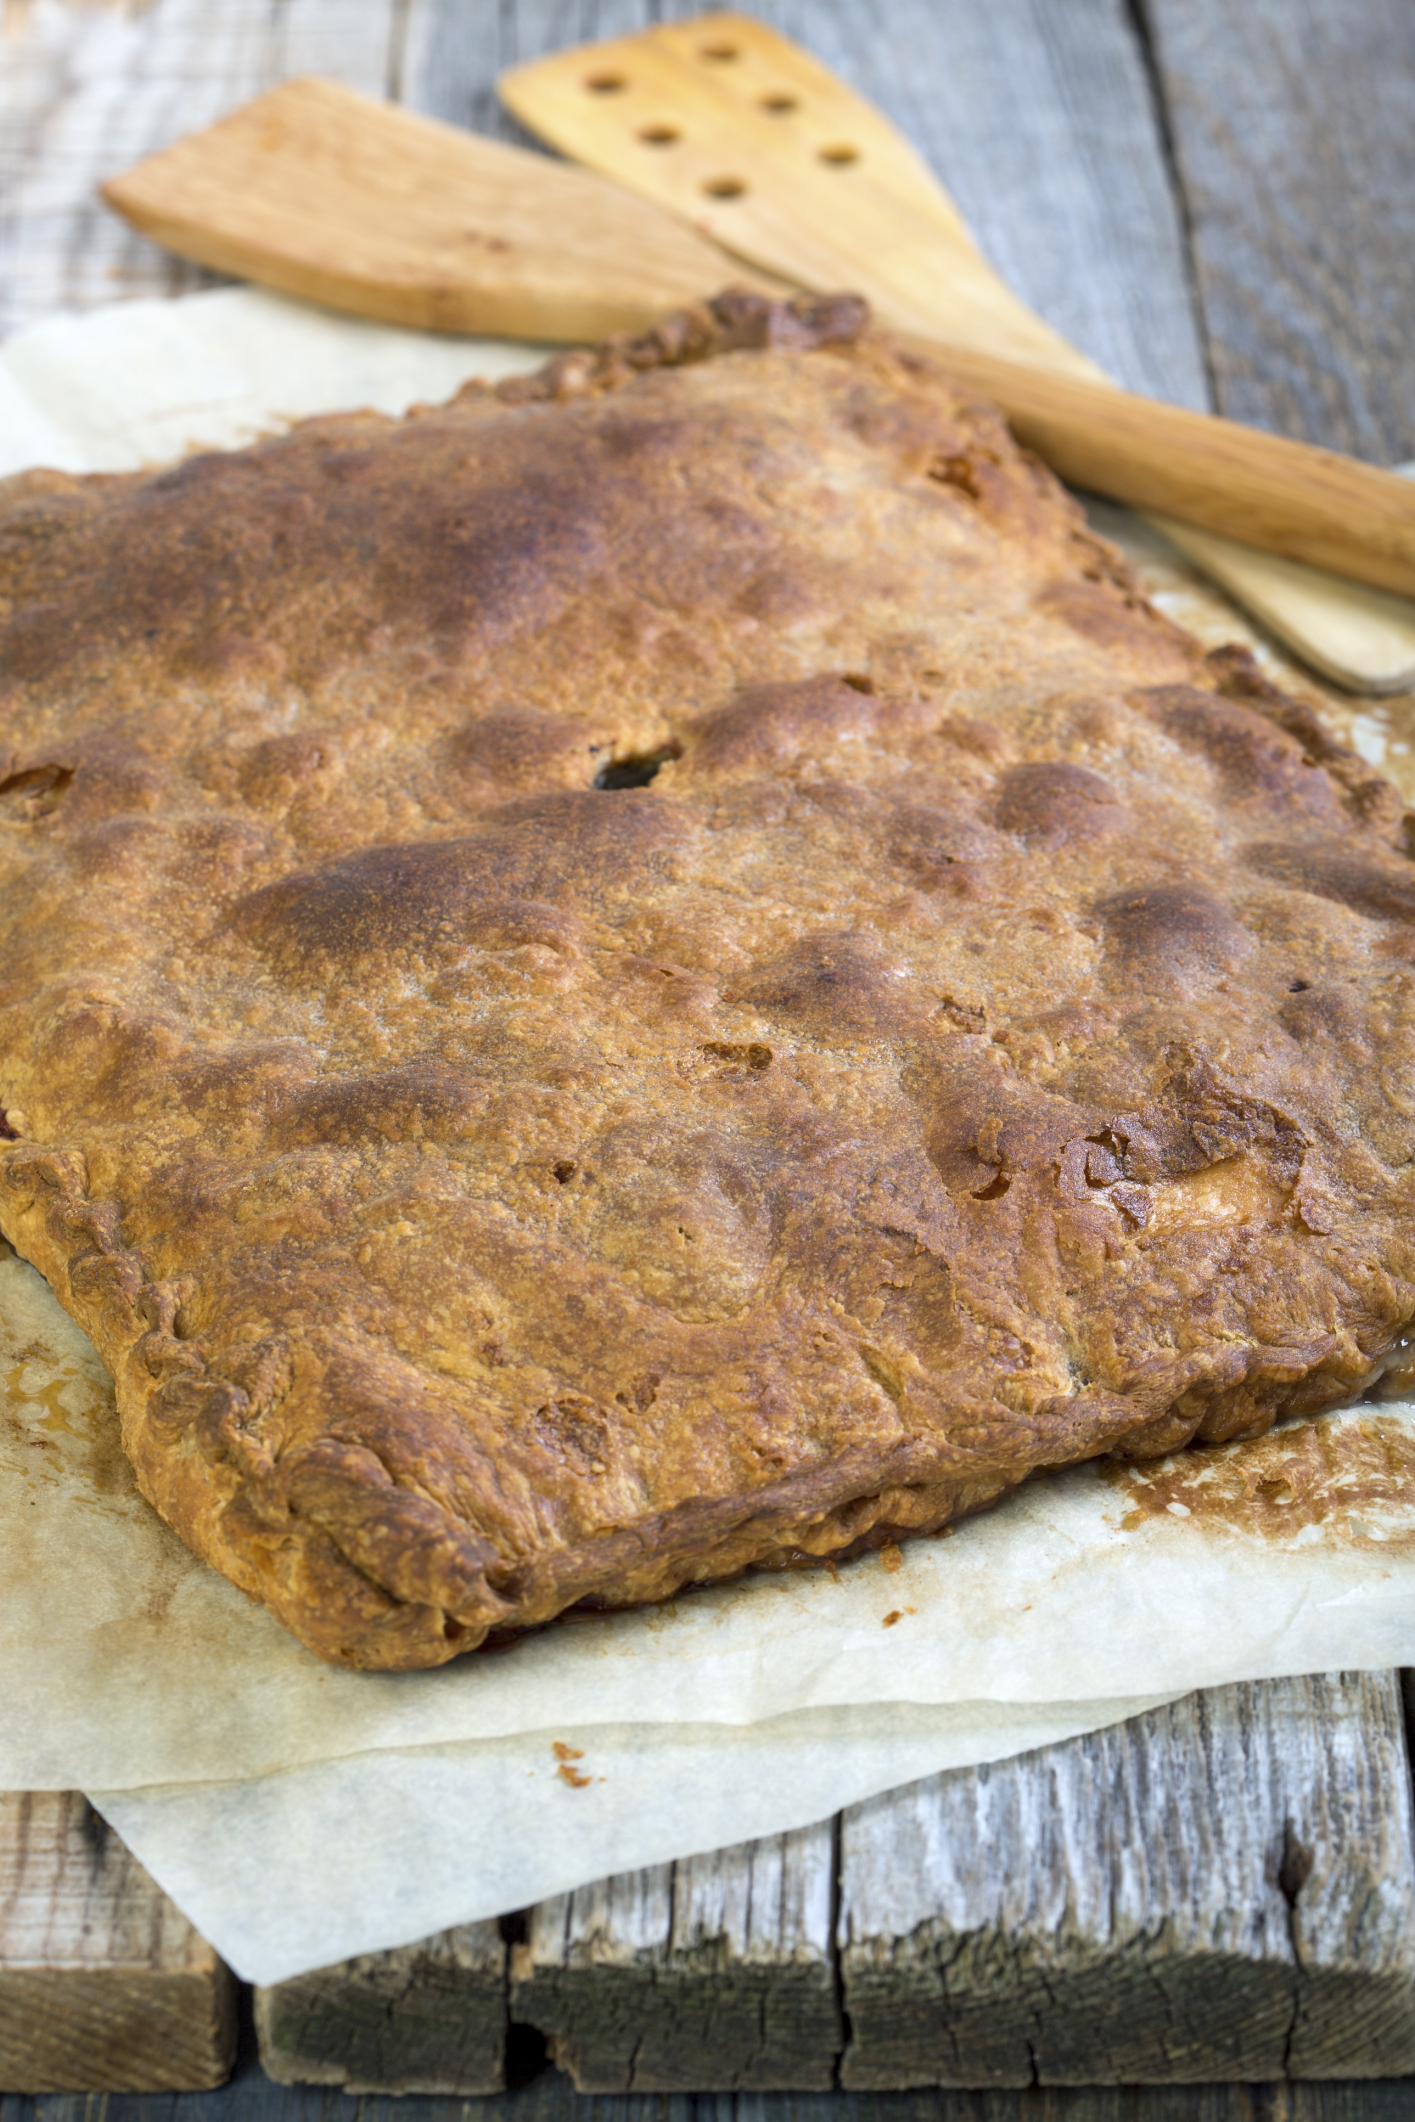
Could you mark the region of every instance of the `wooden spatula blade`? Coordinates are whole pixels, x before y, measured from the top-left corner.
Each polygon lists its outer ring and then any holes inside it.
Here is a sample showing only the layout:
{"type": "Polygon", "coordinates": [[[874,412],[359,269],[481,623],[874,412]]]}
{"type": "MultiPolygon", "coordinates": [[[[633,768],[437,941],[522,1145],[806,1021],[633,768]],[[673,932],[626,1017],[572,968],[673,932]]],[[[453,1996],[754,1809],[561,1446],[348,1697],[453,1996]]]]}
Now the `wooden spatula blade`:
{"type": "Polygon", "coordinates": [[[953,340],[1093,377],[1102,373],[1015,297],[979,254],[950,198],[906,139],[876,110],[799,47],[743,14],[720,12],[538,60],[502,76],[498,91],[515,116],[551,145],[667,207],[751,265],[820,291],[847,287],[867,295],[880,320],[895,329],[942,333],[953,340]]]}
{"type": "Polygon", "coordinates": [[[108,203],[165,247],[207,265],[355,314],[436,330],[576,341],[641,327],[666,311],[714,292],[732,275],[719,250],[662,210],[591,173],[378,103],[328,81],[294,78],[210,127],[145,160],[103,187],[108,203]]]}

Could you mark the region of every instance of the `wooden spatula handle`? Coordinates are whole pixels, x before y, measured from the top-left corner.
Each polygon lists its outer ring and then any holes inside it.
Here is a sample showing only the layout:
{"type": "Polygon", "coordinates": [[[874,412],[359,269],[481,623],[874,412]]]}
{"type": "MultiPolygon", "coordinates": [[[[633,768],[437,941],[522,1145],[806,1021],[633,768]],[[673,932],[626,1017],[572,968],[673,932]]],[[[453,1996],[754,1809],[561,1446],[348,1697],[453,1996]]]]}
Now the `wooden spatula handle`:
{"type": "Polygon", "coordinates": [[[940,341],[897,335],[966,385],[1001,406],[1018,436],[1067,481],[1115,499],[1154,510],[1361,582],[1415,596],[1415,486],[1396,475],[1326,450],[1075,377],[1028,366],[940,341]]]}

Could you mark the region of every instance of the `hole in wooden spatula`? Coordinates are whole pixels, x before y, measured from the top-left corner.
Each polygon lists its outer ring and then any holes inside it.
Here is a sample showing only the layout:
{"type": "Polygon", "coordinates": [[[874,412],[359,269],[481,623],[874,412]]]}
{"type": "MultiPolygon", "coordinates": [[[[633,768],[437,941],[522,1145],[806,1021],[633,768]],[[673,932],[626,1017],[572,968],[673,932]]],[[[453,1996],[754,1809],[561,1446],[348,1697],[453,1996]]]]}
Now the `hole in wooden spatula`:
{"type": "Polygon", "coordinates": [[[820,160],[832,166],[846,166],[859,160],[859,150],[847,144],[836,144],[823,147],[818,151],[820,160]]]}
{"type": "Polygon", "coordinates": [[[719,63],[732,61],[739,57],[739,48],[734,44],[726,42],[719,42],[700,46],[700,56],[706,60],[719,63]]]}
{"type": "Polygon", "coordinates": [[[714,198],[729,199],[740,197],[746,193],[747,187],[744,181],[735,177],[726,176],[706,181],[702,187],[705,193],[714,198]]]}
{"type": "Polygon", "coordinates": [[[763,96],[759,100],[762,108],[771,114],[784,114],[794,111],[799,107],[797,97],[783,93],[775,93],[763,96]]]}
{"type": "Polygon", "coordinates": [[[600,73],[586,78],[585,87],[593,93],[604,94],[622,91],[627,85],[625,76],[615,73],[600,73]]]}
{"type": "Polygon", "coordinates": [[[665,146],[677,142],[681,136],[677,128],[664,124],[656,124],[641,128],[638,137],[646,144],[657,146],[665,146]]]}

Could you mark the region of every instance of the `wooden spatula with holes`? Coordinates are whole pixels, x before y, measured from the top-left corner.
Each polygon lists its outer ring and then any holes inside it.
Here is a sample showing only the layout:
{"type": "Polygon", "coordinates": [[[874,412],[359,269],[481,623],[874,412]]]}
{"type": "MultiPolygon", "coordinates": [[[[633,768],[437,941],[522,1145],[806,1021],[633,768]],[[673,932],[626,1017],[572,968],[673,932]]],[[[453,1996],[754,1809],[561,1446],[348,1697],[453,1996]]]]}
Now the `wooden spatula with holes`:
{"type": "MultiPolygon", "coordinates": [[[[741,259],[817,290],[848,286],[864,294],[887,326],[1103,384],[1104,373],[1022,303],[982,258],[949,195],[910,145],[877,110],[796,45],[747,15],[719,12],[535,61],[502,77],[501,97],[522,123],[561,151],[665,206],[741,259]]],[[[1205,570],[1318,669],[1357,690],[1391,692],[1415,685],[1415,603],[1343,581],[1279,554],[1302,550],[1268,534],[1235,460],[1231,516],[1201,515],[1138,477],[1124,497],[1187,519],[1157,518],[1161,528],[1205,570]]],[[[1118,494],[1088,450],[1085,464],[1056,429],[1062,401],[954,359],[954,366],[1001,402],[1021,432],[1067,477],[1118,494]]],[[[1373,572],[1362,579],[1408,588],[1373,572]]]]}
{"type": "MultiPolygon", "coordinates": [[[[621,182],[458,131],[319,81],[291,81],[105,185],[105,197],[141,229],[181,255],[353,313],[431,329],[574,341],[637,327],[734,279],[761,287],[861,288],[890,327],[926,335],[967,386],[1000,402],[1020,434],[1066,478],[1122,501],[1167,512],[1221,545],[1242,539],[1237,565],[1259,570],[1301,562],[1346,578],[1326,593],[1383,611],[1415,593],[1415,490],[1399,478],[1340,456],[1118,391],[1012,296],[975,251],[952,205],[910,148],[882,117],[794,47],[741,16],[717,16],[522,68],[503,87],[525,121],[621,182]],[[645,179],[636,153],[661,173],[645,179]]],[[[1331,672],[1334,658],[1304,643],[1300,651],[1331,672]]]]}

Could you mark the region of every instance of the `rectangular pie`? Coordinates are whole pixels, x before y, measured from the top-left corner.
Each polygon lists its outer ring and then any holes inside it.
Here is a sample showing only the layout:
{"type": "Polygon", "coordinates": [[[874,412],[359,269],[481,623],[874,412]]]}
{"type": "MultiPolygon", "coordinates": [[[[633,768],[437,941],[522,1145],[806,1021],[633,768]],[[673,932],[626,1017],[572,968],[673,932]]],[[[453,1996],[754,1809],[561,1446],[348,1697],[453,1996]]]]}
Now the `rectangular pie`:
{"type": "Polygon", "coordinates": [[[1415,1310],[1415,884],[1397,796],[1238,650],[1208,655],[1154,611],[1049,474],[932,366],[871,336],[860,303],[725,296],[652,332],[395,421],[367,414],[307,422],[279,440],[137,476],[23,475],[0,488],[0,1228],[42,1271],[114,1370],[125,1442],[146,1494],[188,1541],[330,1661],[364,1668],[428,1666],[581,1602],[630,1605],[758,1565],[783,1566],[937,1529],[1049,1465],[1242,1436],[1352,1397],[1374,1378],[1415,1310]]]}

